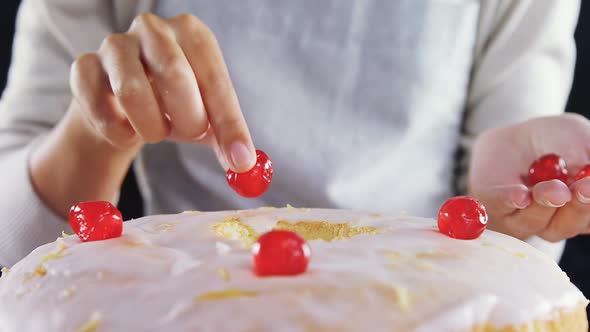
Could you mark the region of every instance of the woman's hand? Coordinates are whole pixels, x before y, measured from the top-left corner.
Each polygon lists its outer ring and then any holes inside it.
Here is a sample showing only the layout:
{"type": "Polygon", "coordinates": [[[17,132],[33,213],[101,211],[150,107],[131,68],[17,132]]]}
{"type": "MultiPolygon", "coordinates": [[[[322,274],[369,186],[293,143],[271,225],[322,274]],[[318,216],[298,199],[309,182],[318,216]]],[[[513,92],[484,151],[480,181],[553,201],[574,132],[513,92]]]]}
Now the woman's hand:
{"type": "Polygon", "coordinates": [[[239,172],[246,171],[254,165],[256,156],[254,147],[218,43],[209,28],[194,16],[183,14],[166,20],[151,14],[142,14],[135,18],[128,32],[107,36],[96,53],[85,54],[76,59],[71,69],[70,82],[73,98],[70,108],[62,120],[32,153],[30,163],[32,182],[39,195],[51,209],[62,216],[66,216],[69,206],[77,202],[88,200],[113,200],[133,159],[143,144],[172,140],[179,142],[207,143],[215,152],[222,167],[239,172]]]}
{"type": "Polygon", "coordinates": [[[478,137],[473,148],[469,180],[469,193],[480,200],[487,207],[490,218],[489,228],[523,239],[535,235],[551,242],[555,242],[581,234],[590,232],[590,178],[585,178],[569,185],[557,180],[542,182],[530,187],[526,187],[526,177],[530,164],[543,154],[556,153],[566,160],[569,172],[572,177],[585,165],[590,163],[590,122],[581,116],[569,114],[559,116],[534,119],[517,125],[491,130],[478,137]]]}
{"type": "Polygon", "coordinates": [[[220,49],[215,37],[208,27],[194,16],[186,14],[167,19],[150,14],[143,14],[135,18],[127,33],[113,34],[105,38],[97,53],[81,55],[74,63],[71,74],[71,89],[85,119],[89,121],[96,133],[114,146],[124,149],[133,147],[140,143],[157,143],[166,139],[184,142],[208,142],[216,151],[221,164],[236,171],[246,171],[255,164],[255,151],[220,49]]]}

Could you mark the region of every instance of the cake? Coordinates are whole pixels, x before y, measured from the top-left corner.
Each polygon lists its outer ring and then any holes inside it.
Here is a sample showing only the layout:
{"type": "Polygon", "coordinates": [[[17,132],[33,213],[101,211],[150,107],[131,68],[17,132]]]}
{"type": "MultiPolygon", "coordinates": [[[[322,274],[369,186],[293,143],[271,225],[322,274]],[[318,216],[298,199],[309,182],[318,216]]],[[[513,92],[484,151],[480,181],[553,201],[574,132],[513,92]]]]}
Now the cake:
{"type": "Polygon", "coordinates": [[[391,216],[344,210],[302,209],[289,207],[217,212],[189,212],[173,215],[150,216],[126,222],[122,237],[102,241],[82,242],[76,235],[63,237],[38,248],[0,277],[0,331],[12,331],[345,331],[587,331],[586,299],[552,259],[524,242],[487,230],[476,240],[456,240],[440,233],[434,220],[403,216],[391,216]],[[308,241],[312,254],[307,271],[297,276],[259,277],[253,273],[251,247],[261,233],[277,228],[295,231],[308,241]]]}

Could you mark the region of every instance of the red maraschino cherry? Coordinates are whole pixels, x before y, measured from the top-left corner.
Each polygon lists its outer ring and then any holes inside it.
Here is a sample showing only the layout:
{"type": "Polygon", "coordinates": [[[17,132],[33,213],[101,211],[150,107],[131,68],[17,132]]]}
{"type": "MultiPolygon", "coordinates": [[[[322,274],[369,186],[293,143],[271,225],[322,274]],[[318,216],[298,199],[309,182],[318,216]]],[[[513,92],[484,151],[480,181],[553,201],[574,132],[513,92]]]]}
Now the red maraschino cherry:
{"type": "Polygon", "coordinates": [[[122,233],[123,227],[123,219],[119,210],[109,202],[103,201],[92,201],[88,202],[81,202],[71,207],[69,215],[69,225],[82,241],[96,241],[119,237],[122,233]]]}
{"type": "Polygon", "coordinates": [[[477,238],[482,234],[486,227],[488,218],[485,208],[480,202],[472,198],[464,196],[460,196],[449,199],[445,202],[440,209],[438,216],[438,225],[440,232],[454,238],[468,240],[477,238]]]}
{"type": "Polygon", "coordinates": [[[294,232],[285,230],[272,230],[262,235],[252,248],[253,262],[254,273],[259,276],[290,276],[304,273],[307,269],[311,254],[310,248],[304,239],[294,232]]]}
{"type": "Polygon", "coordinates": [[[586,165],[577,173],[574,179],[574,182],[582,179],[586,177],[590,176],[590,165],[586,165]]]}
{"type": "Polygon", "coordinates": [[[539,158],[532,163],[529,169],[528,176],[529,185],[533,186],[539,182],[548,181],[556,179],[561,181],[567,184],[568,174],[565,161],[562,157],[555,154],[548,154],[539,158]]]}
{"type": "Polygon", "coordinates": [[[229,185],[235,192],[244,197],[251,198],[255,198],[260,196],[266,192],[271,183],[273,175],[273,170],[272,163],[268,156],[261,150],[256,150],[256,154],[257,158],[256,163],[252,169],[242,173],[237,173],[231,170],[226,171],[226,178],[229,185]]]}

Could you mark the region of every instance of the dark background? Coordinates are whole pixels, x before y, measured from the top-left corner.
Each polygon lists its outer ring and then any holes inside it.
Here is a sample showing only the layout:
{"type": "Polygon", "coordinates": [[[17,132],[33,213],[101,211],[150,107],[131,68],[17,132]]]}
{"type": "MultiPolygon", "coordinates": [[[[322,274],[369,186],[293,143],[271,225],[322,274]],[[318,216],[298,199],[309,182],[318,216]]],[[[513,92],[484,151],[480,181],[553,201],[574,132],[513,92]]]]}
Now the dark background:
{"type": "MultiPolygon", "coordinates": [[[[587,117],[590,115],[590,95],[587,91],[590,87],[590,43],[588,36],[590,26],[587,22],[590,15],[590,2],[582,0],[582,7],[580,19],[575,36],[578,48],[578,57],[572,91],[568,102],[567,111],[581,114],[587,117]]],[[[568,241],[560,264],[570,277],[573,282],[590,298],[590,236],[579,236],[568,241]]],[[[6,81],[6,76],[10,62],[12,39],[14,31],[14,21],[19,2],[15,0],[5,0],[1,3],[3,8],[0,12],[0,92],[4,88],[6,81]]],[[[139,217],[143,214],[143,206],[136,185],[134,176],[131,172],[126,179],[121,194],[121,199],[119,206],[126,220],[127,219],[139,217]]]]}

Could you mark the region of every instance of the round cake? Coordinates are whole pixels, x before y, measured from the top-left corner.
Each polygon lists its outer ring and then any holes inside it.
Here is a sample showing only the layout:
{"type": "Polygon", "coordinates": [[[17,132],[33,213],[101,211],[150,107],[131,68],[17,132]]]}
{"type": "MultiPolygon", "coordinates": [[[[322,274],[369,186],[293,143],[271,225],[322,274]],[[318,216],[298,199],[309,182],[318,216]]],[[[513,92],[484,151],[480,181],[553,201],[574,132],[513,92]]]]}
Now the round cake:
{"type": "Polygon", "coordinates": [[[502,234],[486,231],[476,240],[456,240],[440,233],[434,220],[403,216],[390,216],[343,210],[299,209],[289,208],[214,212],[186,212],[181,214],[152,216],[126,222],[122,237],[101,241],[81,242],[77,236],[65,236],[38,248],[4,274],[0,280],[0,331],[11,331],[353,331],[587,331],[588,325],[585,310],[588,301],[551,258],[523,242],[502,234]],[[312,253],[307,272],[294,276],[260,277],[253,273],[251,248],[259,235],[272,229],[293,230],[308,241],[312,253]]]}

